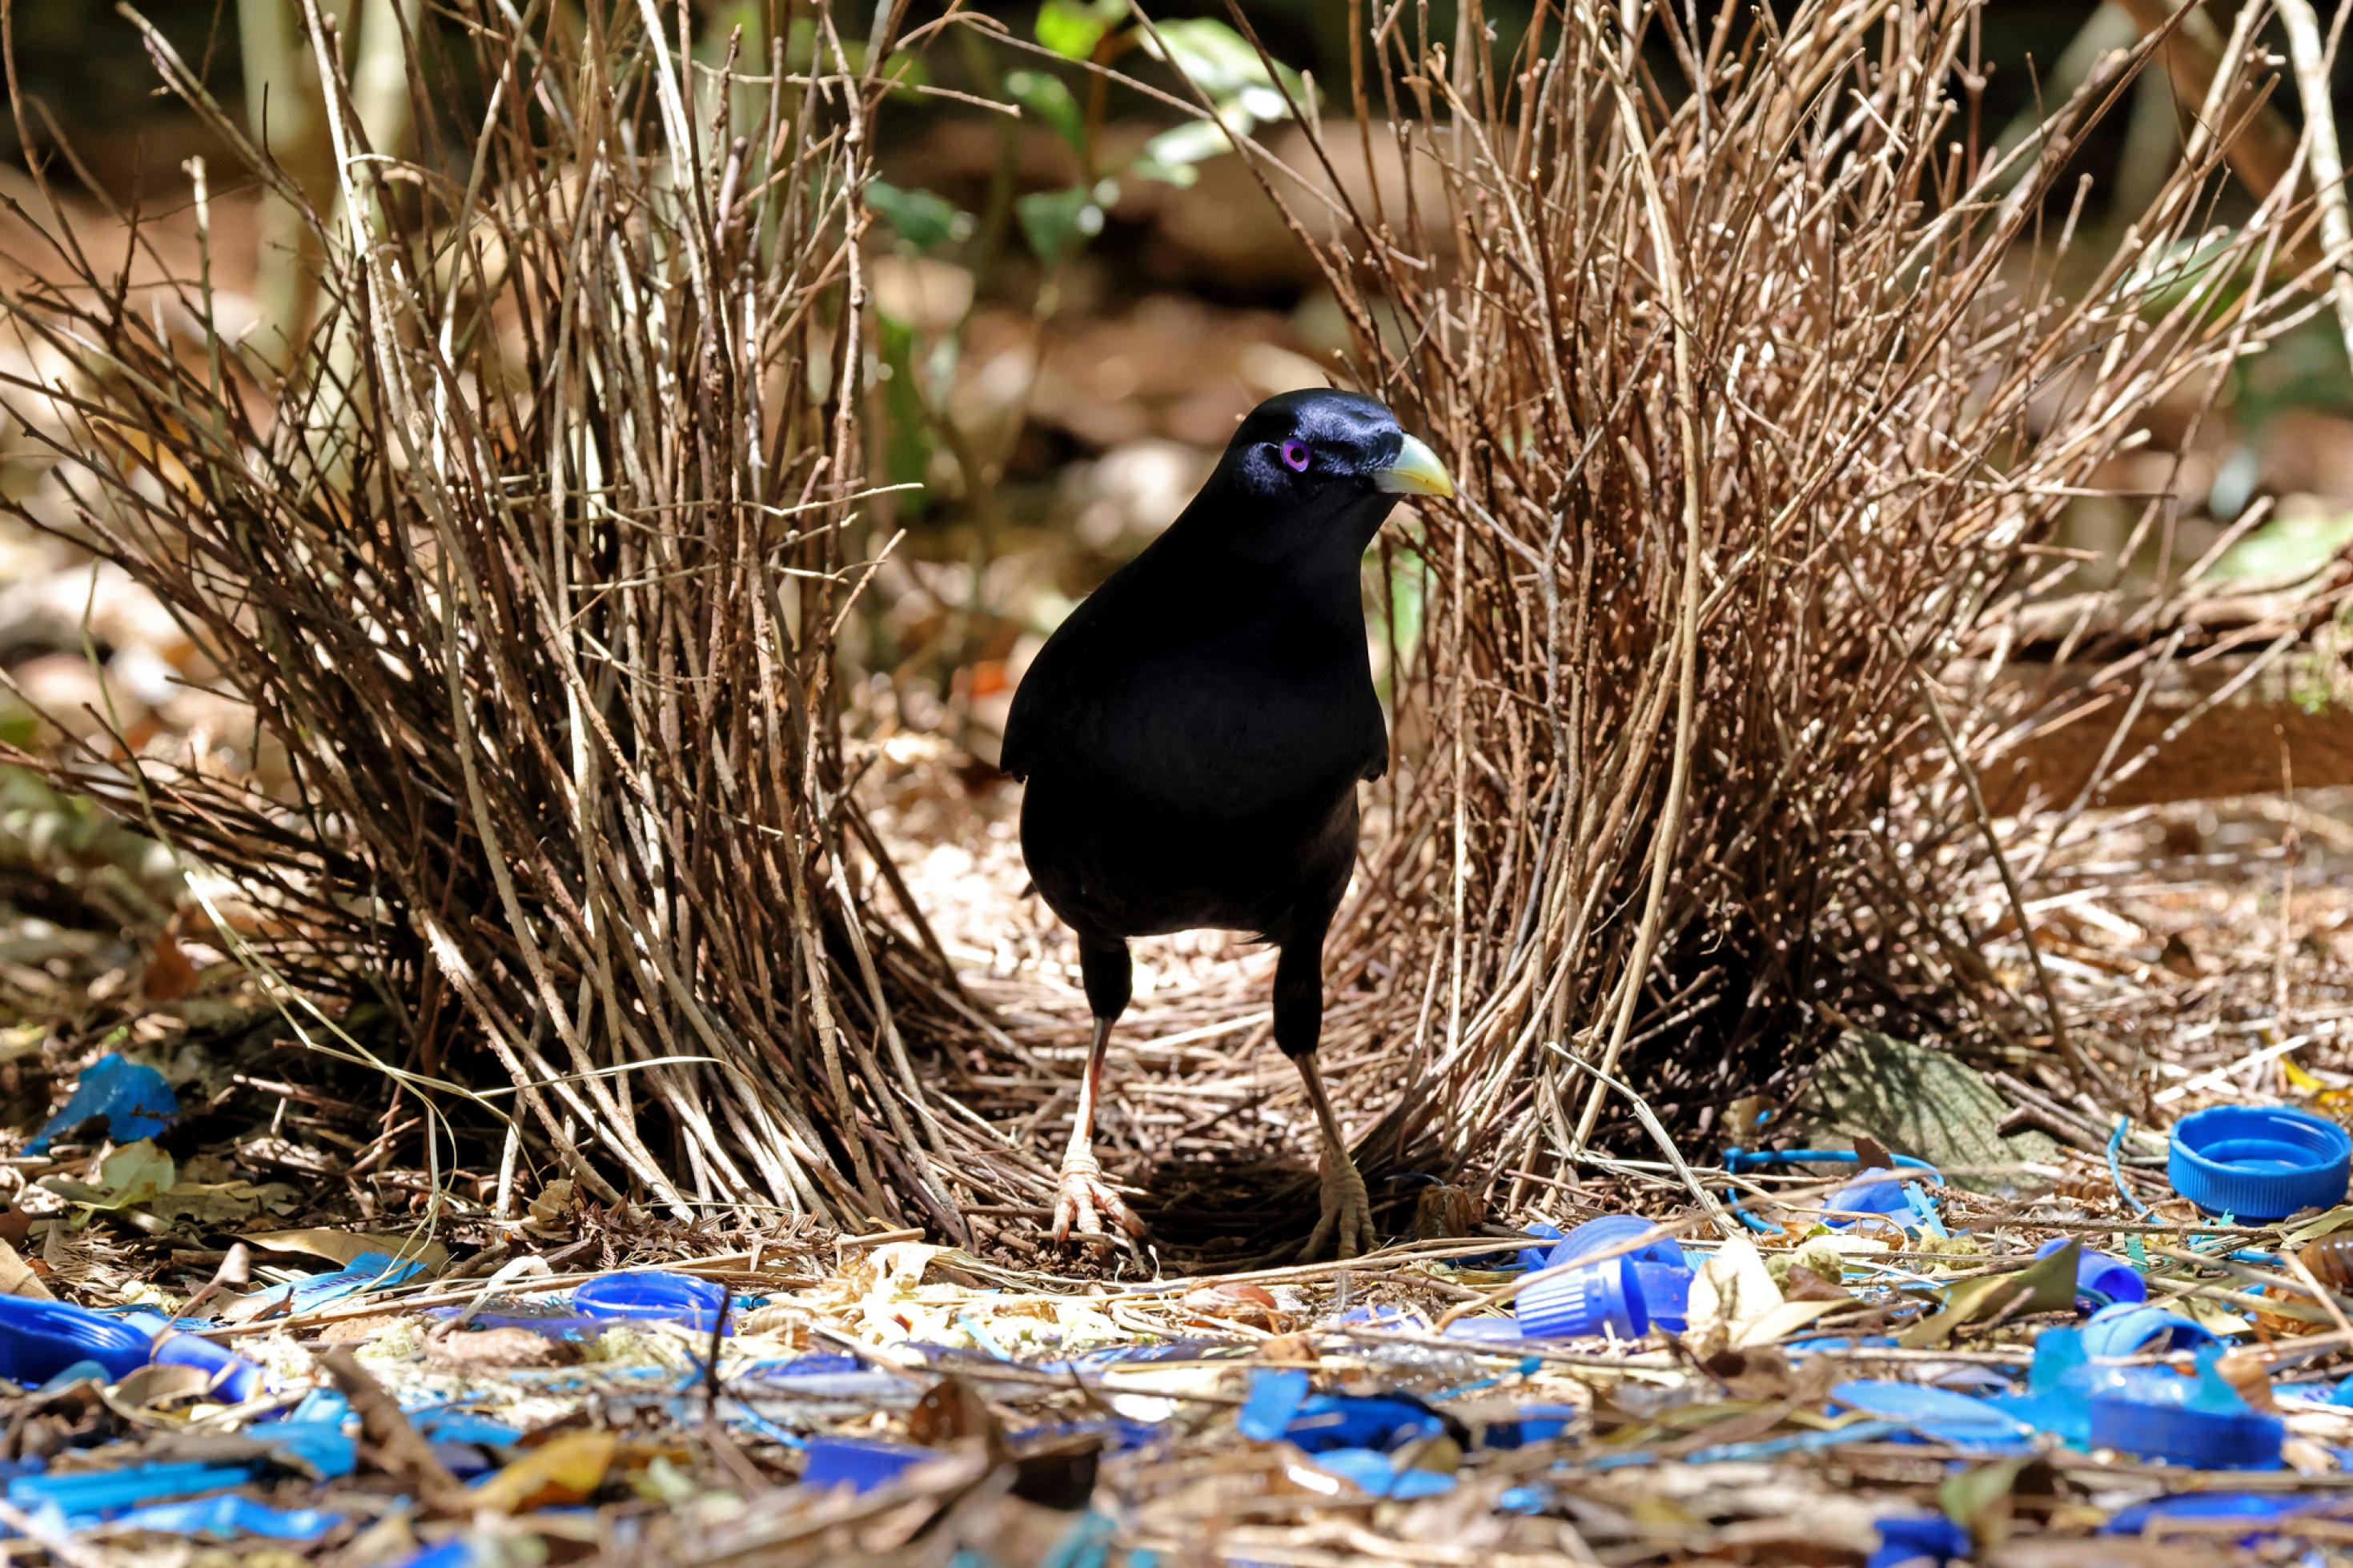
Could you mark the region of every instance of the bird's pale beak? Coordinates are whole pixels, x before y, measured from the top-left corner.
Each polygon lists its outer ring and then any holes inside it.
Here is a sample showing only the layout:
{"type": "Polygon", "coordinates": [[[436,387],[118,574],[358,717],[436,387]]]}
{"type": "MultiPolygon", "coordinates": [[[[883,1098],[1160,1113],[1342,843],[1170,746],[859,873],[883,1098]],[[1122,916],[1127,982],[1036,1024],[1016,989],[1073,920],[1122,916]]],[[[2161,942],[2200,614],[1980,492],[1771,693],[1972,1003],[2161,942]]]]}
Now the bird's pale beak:
{"type": "Polygon", "coordinates": [[[1426,444],[1408,434],[1391,464],[1374,472],[1375,486],[1383,492],[1446,498],[1455,495],[1454,484],[1434,453],[1426,444]]]}

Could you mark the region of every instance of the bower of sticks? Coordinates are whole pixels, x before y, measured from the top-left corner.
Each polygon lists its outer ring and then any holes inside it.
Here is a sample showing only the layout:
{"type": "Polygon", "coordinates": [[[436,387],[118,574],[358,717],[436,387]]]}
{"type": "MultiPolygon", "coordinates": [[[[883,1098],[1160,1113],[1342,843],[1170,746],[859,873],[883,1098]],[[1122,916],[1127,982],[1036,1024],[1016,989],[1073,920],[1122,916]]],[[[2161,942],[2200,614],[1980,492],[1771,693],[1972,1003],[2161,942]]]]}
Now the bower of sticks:
{"type": "MultiPolygon", "coordinates": [[[[1807,0],[1773,9],[1567,3],[1501,36],[1478,7],[1348,6],[1348,70],[1305,77],[1270,57],[1241,6],[1223,82],[1144,14],[1071,56],[974,8],[473,5],[364,50],[302,6],[283,61],[318,87],[315,125],[265,131],[164,28],[137,22],[153,81],[206,150],[119,197],[25,91],[11,91],[24,164],[6,179],[6,408],[16,520],[173,632],[175,723],[127,713],[115,688],[7,682],[30,722],[11,733],[12,894],[137,955],[115,984],[93,947],[10,980],[19,1094],[121,1039],[207,1064],[211,1117],[250,1120],[255,1093],[364,1110],[348,1176],[388,1213],[464,1235],[555,1193],[629,1226],[716,1236],[906,1228],[1001,1259],[1037,1261],[1087,1039],[1072,950],[1019,867],[1017,787],[993,771],[1004,693],[1051,617],[1007,607],[1034,453],[1121,402],[1084,378],[1083,246],[1162,243],[1190,184],[1056,187],[1107,166],[1106,97],[1194,131],[1200,185],[1276,236],[1324,314],[1322,342],[1200,370],[1219,392],[1326,381],[1380,395],[1447,463],[1460,493],[1402,512],[1366,563],[1367,609],[1394,747],[1327,962],[1326,1069],[1388,1237],[1479,1235],[1541,1213],[1714,1204],[1720,1149],[1810,1096],[1856,1040],[1904,1040],[2000,1084],[2009,1119],[2090,1152],[2187,1079],[2272,1085],[2281,1065],[2345,1082],[2347,910],[2296,867],[2348,847],[2307,786],[2347,783],[2344,548],[2263,574],[2233,552],[2274,521],[2267,499],[2211,517],[2212,435],[2275,340],[2344,346],[2348,226],[2335,128],[2273,39],[2306,37],[2307,6],[2156,9],[2000,120],[1984,112],[1979,4],[1807,0]],[[2120,213],[2099,147],[2160,78],[2179,116],[2120,213]],[[1027,241],[1028,313],[979,307],[941,257],[1027,241]],[[973,108],[948,81],[976,47],[1069,85],[973,108]],[[970,413],[975,385],[1012,376],[1012,411],[970,413]]],[[[1283,1257],[1315,1217],[1311,1113],[1268,1037],[1269,955],[1200,934],[1143,945],[1140,1000],[1115,1038],[1100,1144],[1165,1258],[1224,1267],[1283,1257]]],[[[61,645],[105,663],[118,637],[87,622],[61,645]]]]}

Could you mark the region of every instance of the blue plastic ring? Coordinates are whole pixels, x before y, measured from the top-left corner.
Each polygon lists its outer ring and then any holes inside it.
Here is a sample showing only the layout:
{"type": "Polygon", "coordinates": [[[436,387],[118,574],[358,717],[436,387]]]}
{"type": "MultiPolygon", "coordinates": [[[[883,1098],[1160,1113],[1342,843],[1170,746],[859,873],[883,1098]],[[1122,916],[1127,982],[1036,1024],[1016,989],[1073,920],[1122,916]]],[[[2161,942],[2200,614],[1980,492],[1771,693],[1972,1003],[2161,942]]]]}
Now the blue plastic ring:
{"type": "Polygon", "coordinates": [[[2303,1210],[2330,1206],[2344,1199],[2353,1167],[2353,1136],[2329,1119],[2289,1108],[2222,1106],[2195,1112],[2176,1123],[2171,1133],[2168,1174],[2176,1191],[2208,1214],[2262,1223],[2278,1220],[2303,1210]]]}
{"type": "Polygon", "coordinates": [[[667,1270],[648,1269],[617,1271],[584,1283],[574,1292],[573,1302],[577,1312],[598,1317],[677,1321],[698,1332],[709,1332],[720,1320],[729,1300],[725,1289],[714,1282],[667,1270]]]}

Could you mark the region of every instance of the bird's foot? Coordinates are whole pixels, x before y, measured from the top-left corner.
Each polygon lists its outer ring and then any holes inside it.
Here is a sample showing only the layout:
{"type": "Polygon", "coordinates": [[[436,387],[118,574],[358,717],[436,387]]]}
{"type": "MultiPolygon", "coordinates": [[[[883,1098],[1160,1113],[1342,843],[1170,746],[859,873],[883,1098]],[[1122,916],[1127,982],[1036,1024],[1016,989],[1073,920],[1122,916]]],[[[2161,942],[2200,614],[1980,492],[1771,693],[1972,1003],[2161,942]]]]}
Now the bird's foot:
{"type": "Polygon", "coordinates": [[[1302,1252],[1303,1260],[1320,1257],[1329,1244],[1335,1258],[1345,1260],[1371,1251],[1377,1247],[1366,1185],[1345,1148],[1326,1144],[1321,1156],[1322,1215],[1302,1252]]]}
{"type": "Polygon", "coordinates": [[[1133,1239],[1145,1235],[1145,1226],[1103,1180],[1099,1163],[1091,1153],[1066,1155],[1060,1172],[1052,1235],[1057,1243],[1068,1242],[1074,1233],[1084,1242],[1103,1243],[1119,1239],[1104,1227],[1107,1221],[1133,1239]]]}

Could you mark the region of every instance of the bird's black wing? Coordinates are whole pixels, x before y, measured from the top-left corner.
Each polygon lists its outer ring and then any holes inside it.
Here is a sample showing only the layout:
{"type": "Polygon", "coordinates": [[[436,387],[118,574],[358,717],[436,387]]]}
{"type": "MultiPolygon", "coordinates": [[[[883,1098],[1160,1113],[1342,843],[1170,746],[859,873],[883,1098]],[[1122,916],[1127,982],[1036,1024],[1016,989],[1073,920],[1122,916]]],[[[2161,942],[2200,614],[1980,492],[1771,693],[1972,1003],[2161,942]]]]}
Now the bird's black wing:
{"type": "Polygon", "coordinates": [[[1131,561],[1072,609],[1034,658],[1014,693],[1001,749],[999,767],[1016,779],[1026,781],[1040,756],[1071,721],[1073,707],[1083,700],[1087,671],[1099,666],[1104,629],[1113,622],[1136,563],[1131,561]]]}

